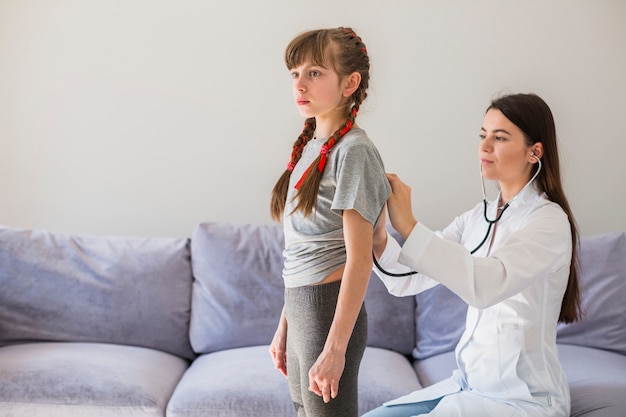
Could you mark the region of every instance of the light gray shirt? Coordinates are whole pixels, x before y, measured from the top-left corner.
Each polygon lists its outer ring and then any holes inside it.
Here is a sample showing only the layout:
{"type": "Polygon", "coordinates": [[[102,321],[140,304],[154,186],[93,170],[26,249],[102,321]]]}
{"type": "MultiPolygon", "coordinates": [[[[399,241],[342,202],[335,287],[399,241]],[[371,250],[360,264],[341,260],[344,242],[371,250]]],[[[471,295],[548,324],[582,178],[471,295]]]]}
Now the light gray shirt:
{"type": "Polygon", "coordinates": [[[306,217],[300,212],[292,213],[297,203],[294,199],[296,192],[295,185],[318,155],[322,146],[326,139],[313,139],[308,142],[303,151],[303,155],[291,174],[283,223],[284,227],[285,241],[283,278],[286,287],[296,287],[318,283],[346,263],[346,252],[343,231],[343,210],[355,209],[369,222],[375,224],[391,191],[379,153],[364,131],[359,128],[353,128],[333,147],[328,157],[321,181],[317,199],[317,204],[312,214],[306,217]]]}

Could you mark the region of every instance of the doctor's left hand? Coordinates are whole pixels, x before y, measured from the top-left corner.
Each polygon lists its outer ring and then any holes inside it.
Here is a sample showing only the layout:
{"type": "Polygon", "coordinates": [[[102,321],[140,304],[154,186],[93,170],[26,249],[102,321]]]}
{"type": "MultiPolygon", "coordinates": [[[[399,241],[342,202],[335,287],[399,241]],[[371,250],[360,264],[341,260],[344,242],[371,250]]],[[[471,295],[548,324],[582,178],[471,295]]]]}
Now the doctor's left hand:
{"type": "Polygon", "coordinates": [[[309,390],[319,396],[323,397],[323,401],[327,403],[332,399],[336,398],[338,392],[339,382],[345,366],[345,354],[337,352],[332,352],[324,350],[320,355],[309,371],[309,390]]]}
{"type": "Polygon", "coordinates": [[[397,175],[388,173],[386,175],[392,189],[392,192],[388,199],[387,203],[390,222],[395,229],[405,240],[417,223],[412,210],[411,193],[411,187],[399,179],[397,175]]]}

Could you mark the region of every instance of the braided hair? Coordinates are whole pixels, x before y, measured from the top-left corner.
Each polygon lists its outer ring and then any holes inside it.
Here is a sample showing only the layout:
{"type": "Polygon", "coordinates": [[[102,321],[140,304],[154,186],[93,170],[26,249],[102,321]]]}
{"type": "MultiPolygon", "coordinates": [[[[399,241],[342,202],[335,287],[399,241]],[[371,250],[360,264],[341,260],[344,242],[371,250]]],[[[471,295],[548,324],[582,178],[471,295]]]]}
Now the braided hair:
{"type": "MultiPolygon", "coordinates": [[[[354,126],[356,117],[361,104],[367,96],[367,89],[369,85],[369,59],[366,48],[360,37],[350,28],[339,27],[332,29],[313,30],[301,34],[292,40],[285,52],[285,62],[288,69],[294,68],[309,58],[314,64],[326,67],[325,58],[330,57],[329,65],[341,76],[357,72],[361,75],[361,81],[358,87],[352,95],[349,104],[350,108],[346,120],[338,130],[334,132],[322,146],[319,155],[307,169],[296,185],[296,195],[297,203],[294,211],[300,211],[305,215],[310,215],[315,207],[321,179],[326,163],[327,158],[334,145],[354,126]],[[327,50],[332,53],[326,55],[327,50]]],[[[270,207],[272,216],[276,221],[280,221],[285,209],[290,177],[295,166],[300,159],[304,148],[310,139],[313,138],[316,126],[315,118],[309,118],[305,120],[302,133],[297,138],[292,147],[291,157],[286,169],[280,177],[273,189],[270,207]]]]}

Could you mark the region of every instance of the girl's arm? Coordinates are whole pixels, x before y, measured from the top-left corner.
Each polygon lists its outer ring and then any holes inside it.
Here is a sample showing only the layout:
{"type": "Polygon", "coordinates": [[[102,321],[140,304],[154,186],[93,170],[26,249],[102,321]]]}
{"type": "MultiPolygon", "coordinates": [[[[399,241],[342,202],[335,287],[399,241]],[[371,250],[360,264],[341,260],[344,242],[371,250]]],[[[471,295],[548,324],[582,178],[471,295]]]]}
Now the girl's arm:
{"type": "Polygon", "coordinates": [[[323,397],[324,402],[328,402],[337,396],[339,381],[345,367],[345,355],[350,338],[365,296],[372,268],[372,247],[373,225],[366,220],[355,210],[343,210],[343,218],[344,236],[347,254],[347,259],[344,271],[334,318],[323,350],[315,363],[309,371],[309,390],[323,397]]]}

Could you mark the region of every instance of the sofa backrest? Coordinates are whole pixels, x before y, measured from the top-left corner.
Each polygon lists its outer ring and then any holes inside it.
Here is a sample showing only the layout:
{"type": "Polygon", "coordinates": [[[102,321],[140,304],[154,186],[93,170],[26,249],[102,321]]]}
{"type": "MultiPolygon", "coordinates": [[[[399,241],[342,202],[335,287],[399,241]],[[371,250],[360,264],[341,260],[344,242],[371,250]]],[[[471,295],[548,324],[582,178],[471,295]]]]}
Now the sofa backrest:
{"type": "MultiPolygon", "coordinates": [[[[284,299],[284,287],[282,276],[284,239],[281,225],[275,224],[203,223],[199,225],[193,233],[191,241],[192,266],[195,279],[192,294],[192,312],[190,330],[191,343],[196,353],[207,353],[220,350],[255,345],[266,345],[270,343],[276,329],[284,299]]],[[[415,302],[413,297],[396,298],[390,295],[378,278],[372,275],[365,302],[368,314],[368,345],[394,350],[408,355],[414,345],[414,316],[415,302]]]]}
{"type": "Polygon", "coordinates": [[[94,342],[123,344],[153,348],[191,359],[194,355],[188,338],[192,277],[188,239],[81,236],[53,233],[46,231],[0,227],[0,345],[39,341],[94,342]]]}

